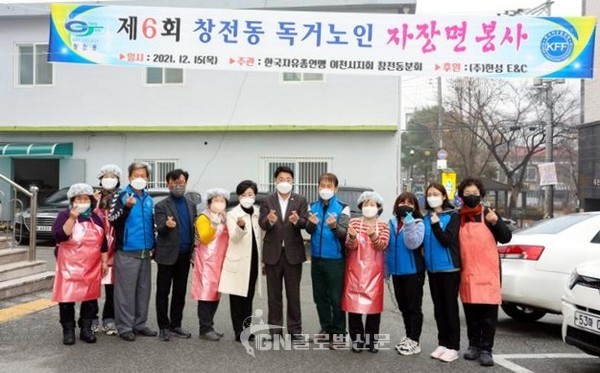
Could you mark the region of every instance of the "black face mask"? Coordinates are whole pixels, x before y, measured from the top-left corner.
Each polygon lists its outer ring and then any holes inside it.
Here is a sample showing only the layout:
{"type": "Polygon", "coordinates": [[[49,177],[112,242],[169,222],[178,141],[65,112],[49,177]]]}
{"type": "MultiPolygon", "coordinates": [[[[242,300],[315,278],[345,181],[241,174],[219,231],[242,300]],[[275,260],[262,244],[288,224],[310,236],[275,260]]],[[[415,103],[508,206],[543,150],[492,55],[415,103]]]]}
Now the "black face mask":
{"type": "Polygon", "coordinates": [[[397,206],[395,210],[395,215],[399,218],[404,218],[408,213],[412,213],[414,211],[412,207],[404,205],[402,206],[397,206]]]}
{"type": "Polygon", "coordinates": [[[463,197],[463,201],[464,205],[470,208],[474,208],[478,205],[479,205],[481,201],[481,197],[477,195],[469,195],[463,197]]]}

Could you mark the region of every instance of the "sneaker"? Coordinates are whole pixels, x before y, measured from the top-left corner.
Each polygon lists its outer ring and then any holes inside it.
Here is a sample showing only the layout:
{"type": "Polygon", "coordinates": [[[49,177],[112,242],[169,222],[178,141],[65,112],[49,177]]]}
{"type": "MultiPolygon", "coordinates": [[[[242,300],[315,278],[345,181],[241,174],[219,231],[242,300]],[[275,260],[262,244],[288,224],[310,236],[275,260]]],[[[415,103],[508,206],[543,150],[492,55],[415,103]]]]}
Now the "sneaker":
{"type": "Polygon", "coordinates": [[[398,353],[405,356],[418,354],[421,352],[421,348],[419,343],[411,339],[408,339],[404,345],[399,349],[398,353]]]}
{"type": "Polygon", "coordinates": [[[160,329],[159,332],[159,340],[164,341],[170,341],[170,339],[171,335],[169,330],[167,329],[160,329]]]}
{"type": "Polygon", "coordinates": [[[104,324],[102,328],[105,334],[109,336],[117,335],[117,331],[116,326],[115,324],[111,322],[111,323],[104,324]]]}
{"type": "Polygon", "coordinates": [[[443,346],[439,346],[430,354],[431,358],[438,359],[446,352],[447,348],[443,346]]]}
{"type": "Polygon", "coordinates": [[[396,351],[399,352],[401,347],[407,342],[408,338],[405,336],[403,336],[400,340],[395,346],[396,351]]]}
{"type": "Polygon", "coordinates": [[[446,349],[446,350],[439,358],[440,361],[447,362],[447,363],[452,362],[458,359],[459,355],[458,351],[456,350],[450,349],[446,349]]]}
{"type": "Polygon", "coordinates": [[[482,350],[479,355],[479,362],[481,366],[484,366],[489,367],[494,365],[494,362],[491,351],[482,350]]]}
{"type": "Polygon", "coordinates": [[[478,347],[470,346],[469,345],[467,352],[466,351],[463,355],[464,359],[469,360],[476,360],[479,358],[480,354],[480,350],[478,347]]]}
{"type": "Polygon", "coordinates": [[[93,319],[92,322],[91,329],[92,333],[96,334],[97,333],[100,331],[99,319],[93,319]]]}
{"type": "Polygon", "coordinates": [[[199,338],[204,340],[211,341],[218,341],[221,339],[215,331],[209,331],[209,332],[202,334],[199,335],[199,338]]]}

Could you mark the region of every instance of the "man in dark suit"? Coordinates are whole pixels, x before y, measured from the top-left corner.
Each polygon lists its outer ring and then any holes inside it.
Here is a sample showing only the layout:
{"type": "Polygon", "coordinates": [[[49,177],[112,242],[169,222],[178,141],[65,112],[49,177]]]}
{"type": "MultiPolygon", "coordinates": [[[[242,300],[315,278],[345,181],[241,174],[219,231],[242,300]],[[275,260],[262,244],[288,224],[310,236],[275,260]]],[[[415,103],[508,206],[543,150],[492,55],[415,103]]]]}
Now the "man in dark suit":
{"type": "Polygon", "coordinates": [[[176,169],[169,172],[166,176],[167,183],[170,190],[170,196],[157,203],[155,209],[155,218],[158,234],[155,255],[154,259],[158,264],[156,302],[156,309],[160,340],[169,342],[171,335],[181,338],[190,338],[192,334],[181,328],[183,310],[185,303],[185,299],[190,262],[190,257],[194,242],[194,221],[197,214],[196,205],[185,197],[185,191],[189,174],[181,169],[176,169]],[[170,320],[168,312],[169,293],[173,285],[170,313],[170,320]]]}
{"type": "Polygon", "coordinates": [[[289,167],[280,166],[275,171],[274,175],[277,191],[263,200],[260,210],[259,224],[265,231],[263,250],[263,259],[267,279],[268,297],[268,324],[283,326],[282,292],[284,282],[287,299],[287,328],[293,339],[302,340],[302,328],[300,302],[300,285],[303,263],[306,259],[304,243],[301,233],[301,229],[305,228],[308,216],[308,207],[306,199],[302,196],[292,192],[294,173],[289,167]]]}

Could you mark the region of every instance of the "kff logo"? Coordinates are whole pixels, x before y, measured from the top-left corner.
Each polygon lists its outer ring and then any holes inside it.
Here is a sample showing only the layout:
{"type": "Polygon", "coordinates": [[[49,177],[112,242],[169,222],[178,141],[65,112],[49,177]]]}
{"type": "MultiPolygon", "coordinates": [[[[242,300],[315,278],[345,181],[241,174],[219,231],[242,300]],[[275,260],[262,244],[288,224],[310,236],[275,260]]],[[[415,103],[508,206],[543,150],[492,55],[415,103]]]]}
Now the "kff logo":
{"type": "Polygon", "coordinates": [[[98,30],[100,31],[105,27],[101,26],[90,25],[87,23],[82,21],[76,20],[72,20],[65,23],[65,28],[72,33],[78,36],[89,36],[98,30]]]}
{"type": "Polygon", "coordinates": [[[541,51],[545,58],[553,62],[560,62],[570,58],[574,45],[572,37],[566,32],[557,30],[548,33],[543,37],[540,45],[541,51]]]}

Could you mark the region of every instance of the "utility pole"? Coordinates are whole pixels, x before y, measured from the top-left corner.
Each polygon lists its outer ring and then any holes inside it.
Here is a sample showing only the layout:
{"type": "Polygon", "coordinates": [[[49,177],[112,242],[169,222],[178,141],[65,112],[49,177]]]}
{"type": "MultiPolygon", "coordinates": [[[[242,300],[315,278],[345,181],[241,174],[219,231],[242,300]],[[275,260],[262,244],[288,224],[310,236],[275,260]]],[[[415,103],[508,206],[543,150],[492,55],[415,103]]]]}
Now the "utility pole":
{"type": "Polygon", "coordinates": [[[438,110],[438,127],[439,145],[439,149],[443,149],[443,135],[442,131],[443,117],[442,94],[442,78],[438,75],[437,82],[437,88],[438,110]]]}

